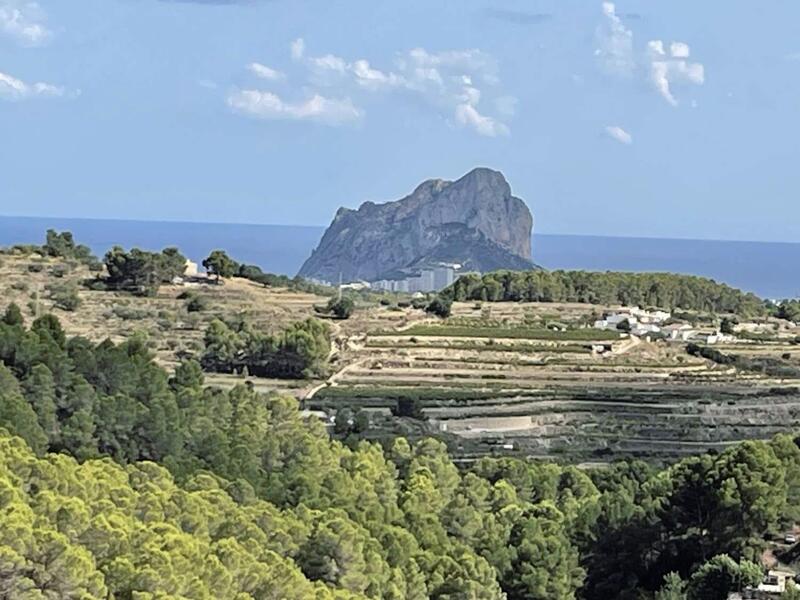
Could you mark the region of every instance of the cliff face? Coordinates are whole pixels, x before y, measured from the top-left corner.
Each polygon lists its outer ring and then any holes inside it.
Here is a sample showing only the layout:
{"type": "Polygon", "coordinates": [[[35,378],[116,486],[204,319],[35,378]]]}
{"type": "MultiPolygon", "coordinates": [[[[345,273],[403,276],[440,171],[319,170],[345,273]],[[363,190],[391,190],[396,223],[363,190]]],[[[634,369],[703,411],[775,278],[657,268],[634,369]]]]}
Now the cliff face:
{"type": "Polygon", "coordinates": [[[340,208],[318,246],[300,270],[299,276],[337,282],[341,273],[343,281],[378,280],[397,270],[441,262],[460,263],[470,270],[487,271],[503,268],[516,269],[531,269],[531,237],[533,218],[525,203],[511,194],[511,188],[501,172],[478,167],[455,182],[430,180],[423,183],[410,195],[400,200],[383,204],[366,202],[357,210],[340,208]]]}

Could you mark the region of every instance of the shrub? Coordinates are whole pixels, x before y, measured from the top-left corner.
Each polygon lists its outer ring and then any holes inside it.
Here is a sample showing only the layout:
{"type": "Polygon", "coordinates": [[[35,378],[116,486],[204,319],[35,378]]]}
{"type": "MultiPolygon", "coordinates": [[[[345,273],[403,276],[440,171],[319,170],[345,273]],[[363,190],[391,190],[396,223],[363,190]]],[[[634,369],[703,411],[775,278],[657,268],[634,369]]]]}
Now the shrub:
{"type": "Polygon", "coordinates": [[[72,312],[77,309],[81,302],[79,297],[77,285],[74,283],[66,283],[68,284],[50,285],[47,289],[49,294],[49,298],[54,302],[55,306],[63,310],[72,312]]]}
{"type": "Polygon", "coordinates": [[[423,298],[416,298],[411,301],[411,305],[414,309],[421,310],[426,308],[428,304],[426,300],[423,298]]]}
{"type": "Polygon", "coordinates": [[[188,312],[201,312],[207,310],[209,306],[209,302],[207,298],[203,296],[193,296],[187,303],[186,307],[188,312]]]}
{"type": "Polygon", "coordinates": [[[56,278],[62,278],[68,273],[70,269],[66,265],[58,264],[53,266],[50,270],[50,275],[56,278]]]}
{"type": "Polygon", "coordinates": [[[427,313],[435,315],[442,318],[450,317],[452,305],[451,301],[450,301],[438,296],[431,301],[425,309],[427,313]]]}
{"type": "Polygon", "coordinates": [[[152,312],[146,309],[127,306],[117,304],[112,309],[112,314],[123,320],[141,320],[152,316],[152,312]]]}
{"type": "Polygon", "coordinates": [[[355,307],[354,301],[350,298],[345,296],[340,298],[332,298],[328,303],[326,308],[329,313],[334,315],[337,319],[348,319],[354,311],[355,307]]]}

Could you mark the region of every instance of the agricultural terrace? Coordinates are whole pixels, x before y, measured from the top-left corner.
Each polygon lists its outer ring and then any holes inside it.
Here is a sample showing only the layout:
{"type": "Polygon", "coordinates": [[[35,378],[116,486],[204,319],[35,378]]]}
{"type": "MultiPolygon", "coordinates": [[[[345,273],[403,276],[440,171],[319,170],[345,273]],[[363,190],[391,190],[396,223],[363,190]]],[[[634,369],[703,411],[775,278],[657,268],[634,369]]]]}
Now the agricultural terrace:
{"type": "Polygon", "coordinates": [[[456,302],[449,320],[432,319],[398,329],[376,329],[347,351],[346,366],[306,399],[306,408],[353,421],[353,428],[338,424],[337,431],[375,439],[396,434],[413,436],[436,435],[446,440],[459,460],[470,461],[487,454],[558,458],[571,462],[596,463],[629,456],[658,461],[726,446],[743,439],[767,438],[781,431],[793,430],[800,421],[800,349],[795,344],[796,331],[784,323],[763,321],[766,332],[758,340],[739,338],[735,343],[720,345],[719,351],[744,357],[765,356],[782,364],[786,372],[765,371],[750,363],[730,365],[687,353],[686,344],[649,341],[613,331],[602,331],[589,326],[600,314],[615,307],[573,303],[456,302]]]}

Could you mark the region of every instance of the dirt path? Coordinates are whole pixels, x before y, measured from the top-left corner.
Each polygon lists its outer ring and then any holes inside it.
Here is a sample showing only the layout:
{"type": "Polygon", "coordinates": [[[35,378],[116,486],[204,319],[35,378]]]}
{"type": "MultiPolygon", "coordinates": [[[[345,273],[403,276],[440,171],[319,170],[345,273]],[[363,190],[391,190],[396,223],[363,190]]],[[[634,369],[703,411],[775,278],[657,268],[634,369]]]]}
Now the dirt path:
{"type": "Polygon", "coordinates": [[[359,359],[347,365],[332,375],[325,381],[311,389],[304,397],[304,399],[312,399],[319,390],[325,387],[334,387],[338,384],[338,380],[351,370],[359,367],[371,359],[370,357],[359,359]]]}

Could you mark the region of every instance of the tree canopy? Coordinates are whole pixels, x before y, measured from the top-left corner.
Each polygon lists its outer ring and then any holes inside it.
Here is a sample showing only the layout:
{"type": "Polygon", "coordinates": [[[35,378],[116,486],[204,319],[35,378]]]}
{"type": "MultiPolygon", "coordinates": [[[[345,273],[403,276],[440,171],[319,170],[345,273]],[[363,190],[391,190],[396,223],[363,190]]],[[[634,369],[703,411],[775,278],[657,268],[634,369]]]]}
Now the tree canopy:
{"type": "Polygon", "coordinates": [[[239,267],[238,263],[229,257],[225,251],[221,250],[214,250],[202,262],[203,267],[206,268],[209,273],[214,275],[218,280],[221,278],[229,278],[238,273],[239,267]]]}
{"type": "Polygon", "coordinates": [[[245,370],[255,376],[299,379],[324,375],[327,369],[327,362],[331,349],[330,330],[327,324],[312,318],[293,323],[277,335],[264,334],[245,321],[240,321],[229,324],[217,319],[211,322],[205,333],[205,350],[201,361],[204,368],[210,371],[225,373],[241,373],[245,370]]]}
{"type": "Polygon", "coordinates": [[[766,312],[766,305],[756,296],[701,277],[663,273],[637,273],[533,270],[525,272],[509,271],[498,271],[482,275],[464,275],[440,294],[444,297],[459,301],[491,301],[581,302],[596,304],[612,304],[633,305],[747,315],[760,315],[766,312]]]}
{"type": "Polygon", "coordinates": [[[172,282],[175,278],[184,275],[187,260],[178,249],[173,247],[167,248],[159,253],[146,251],[136,248],[126,252],[121,246],[115,246],[104,256],[104,262],[108,273],[106,284],[117,289],[124,289],[147,295],[154,295],[161,284],[172,282]]]}
{"type": "MultiPolygon", "coordinates": [[[[499,599],[724,598],[729,591],[758,582],[765,537],[797,519],[800,502],[800,447],[790,435],[738,444],[717,453],[689,457],[661,470],[633,460],[586,472],[573,466],[493,456],[457,467],[444,443],[435,439],[338,442],[330,438],[321,420],[301,413],[297,401],[287,396],[261,394],[245,383],[226,390],[205,386],[202,365],[188,359],[170,373],[154,362],[145,338],[136,334],[120,344],[67,336],[57,318],[48,314],[26,326],[11,306],[0,322],[0,454],[0,596],[12,598],[250,598],[499,599]]],[[[323,323],[310,321],[293,326],[273,340],[286,355],[316,346],[323,323]]],[[[247,350],[257,338],[217,321],[220,349],[247,350]]]]}

